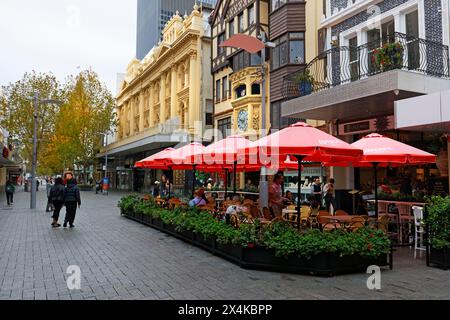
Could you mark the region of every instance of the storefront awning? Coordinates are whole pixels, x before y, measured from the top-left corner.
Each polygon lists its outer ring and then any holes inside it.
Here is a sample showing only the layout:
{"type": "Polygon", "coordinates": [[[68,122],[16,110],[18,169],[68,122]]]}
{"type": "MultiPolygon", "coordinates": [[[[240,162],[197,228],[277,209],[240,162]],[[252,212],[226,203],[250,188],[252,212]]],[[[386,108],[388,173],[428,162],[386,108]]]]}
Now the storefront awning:
{"type": "Polygon", "coordinates": [[[450,91],[444,91],[414,98],[398,101],[395,104],[395,120],[397,129],[416,131],[450,132],[450,91]]]}

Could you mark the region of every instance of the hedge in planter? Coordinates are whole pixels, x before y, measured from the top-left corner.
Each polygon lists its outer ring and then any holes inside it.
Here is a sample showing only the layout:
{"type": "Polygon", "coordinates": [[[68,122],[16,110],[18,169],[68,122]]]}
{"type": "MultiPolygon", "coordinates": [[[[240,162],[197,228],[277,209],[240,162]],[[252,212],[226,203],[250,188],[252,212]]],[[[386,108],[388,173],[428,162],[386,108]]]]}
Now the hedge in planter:
{"type": "Polygon", "coordinates": [[[444,197],[446,198],[436,196],[429,198],[427,206],[427,217],[425,221],[428,228],[430,244],[430,263],[446,269],[450,267],[450,197],[444,197]]]}
{"type": "Polygon", "coordinates": [[[354,233],[343,231],[324,233],[317,230],[307,230],[301,233],[283,221],[274,222],[268,226],[262,226],[257,219],[254,224],[242,224],[236,229],[206,212],[202,212],[195,209],[185,210],[181,209],[169,210],[157,207],[153,203],[131,196],[129,199],[123,199],[119,204],[122,212],[126,212],[126,215],[140,221],[144,221],[146,215],[151,216],[154,225],[167,232],[212,251],[221,256],[237,262],[241,265],[255,267],[262,265],[270,265],[287,271],[304,270],[328,271],[332,272],[351,267],[354,263],[356,270],[375,261],[382,261],[390,251],[390,241],[383,232],[368,228],[364,228],[354,233]],[[261,254],[256,258],[255,251],[249,250],[256,247],[267,257],[261,263],[261,254]],[[156,225],[154,221],[161,221],[161,226],[156,225]],[[196,238],[203,240],[197,243],[196,238]]]}

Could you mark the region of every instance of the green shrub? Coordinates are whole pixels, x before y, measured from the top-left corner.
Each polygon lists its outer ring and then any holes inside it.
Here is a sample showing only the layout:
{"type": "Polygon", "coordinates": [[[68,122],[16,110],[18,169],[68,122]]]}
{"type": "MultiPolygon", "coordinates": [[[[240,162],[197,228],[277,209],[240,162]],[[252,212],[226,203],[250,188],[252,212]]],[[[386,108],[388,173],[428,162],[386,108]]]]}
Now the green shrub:
{"type": "Polygon", "coordinates": [[[427,224],[430,237],[431,244],[433,248],[438,249],[450,249],[450,197],[445,197],[433,196],[428,199],[427,210],[428,216],[425,222],[427,224]]]}

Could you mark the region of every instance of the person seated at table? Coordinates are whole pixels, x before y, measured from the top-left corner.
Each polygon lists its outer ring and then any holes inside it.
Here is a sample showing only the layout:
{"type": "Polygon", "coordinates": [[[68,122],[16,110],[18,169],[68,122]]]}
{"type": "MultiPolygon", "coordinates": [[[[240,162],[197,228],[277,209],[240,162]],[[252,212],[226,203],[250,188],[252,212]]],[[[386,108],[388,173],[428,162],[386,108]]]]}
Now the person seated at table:
{"type": "Polygon", "coordinates": [[[207,205],[209,202],[206,197],[204,188],[200,188],[197,192],[195,197],[189,202],[189,206],[192,207],[197,207],[207,205]]]}
{"type": "Polygon", "coordinates": [[[286,191],[284,201],[284,205],[286,206],[294,204],[294,201],[291,191],[286,191]]]}
{"type": "Polygon", "coordinates": [[[391,194],[393,193],[391,188],[390,188],[388,184],[388,180],[386,179],[384,179],[382,184],[379,186],[378,191],[379,192],[381,192],[387,194],[391,194]]]}
{"type": "Polygon", "coordinates": [[[269,208],[274,218],[281,218],[282,216],[282,212],[284,205],[284,201],[287,199],[282,196],[282,190],[281,186],[282,186],[284,182],[284,176],[278,173],[274,176],[273,181],[269,189],[269,208]]]}

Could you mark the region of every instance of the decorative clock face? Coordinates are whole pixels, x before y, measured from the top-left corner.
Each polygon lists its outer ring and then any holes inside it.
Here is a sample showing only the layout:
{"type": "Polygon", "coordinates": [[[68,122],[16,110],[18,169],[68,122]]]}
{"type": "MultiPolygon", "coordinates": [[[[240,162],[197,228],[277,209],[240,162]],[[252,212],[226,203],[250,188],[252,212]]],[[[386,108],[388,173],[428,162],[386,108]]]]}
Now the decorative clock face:
{"type": "Polygon", "coordinates": [[[238,126],[239,130],[244,131],[246,131],[248,128],[248,114],[247,110],[241,110],[238,114],[238,126]]]}

